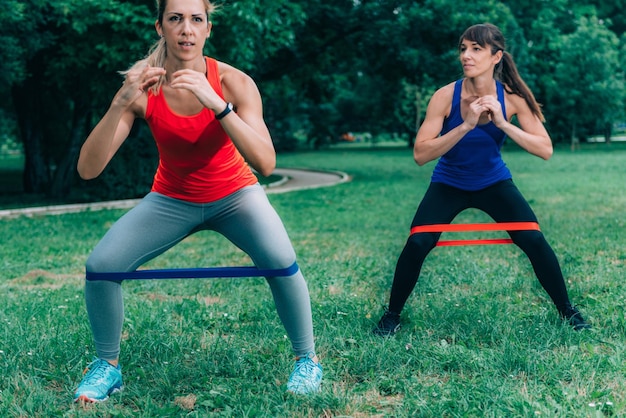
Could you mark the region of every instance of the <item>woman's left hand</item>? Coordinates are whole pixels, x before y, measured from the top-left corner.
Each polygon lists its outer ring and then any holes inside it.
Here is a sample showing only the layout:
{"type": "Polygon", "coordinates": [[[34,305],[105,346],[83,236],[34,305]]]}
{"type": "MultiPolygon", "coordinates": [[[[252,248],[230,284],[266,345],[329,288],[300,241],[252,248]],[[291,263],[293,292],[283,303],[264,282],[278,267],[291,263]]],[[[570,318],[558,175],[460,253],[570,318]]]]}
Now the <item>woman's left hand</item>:
{"type": "Polygon", "coordinates": [[[224,107],[225,102],[215,91],[208,81],[206,75],[200,72],[189,69],[185,69],[174,72],[171,76],[170,87],[176,89],[186,89],[193,93],[204,106],[214,111],[221,111],[224,107]]]}
{"type": "Polygon", "coordinates": [[[501,105],[496,96],[487,95],[489,96],[483,96],[478,100],[479,104],[483,106],[487,109],[489,117],[494,124],[501,129],[507,122],[503,114],[501,105]]]}

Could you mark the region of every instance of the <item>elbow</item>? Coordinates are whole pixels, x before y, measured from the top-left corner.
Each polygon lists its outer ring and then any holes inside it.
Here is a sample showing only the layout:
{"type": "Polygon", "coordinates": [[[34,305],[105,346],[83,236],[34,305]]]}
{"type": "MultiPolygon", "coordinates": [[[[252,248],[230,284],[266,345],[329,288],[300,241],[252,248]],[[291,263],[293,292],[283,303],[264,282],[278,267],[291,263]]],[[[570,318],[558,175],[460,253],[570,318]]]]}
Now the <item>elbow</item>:
{"type": "Polygon", "coordinates": [[[276,167],[276,163],[274,159],[273,161],[269,162],[267,162],[256,167],[254,167],[255,169],[261,176],[268,177],[273,173],[276,167]]]}
{"type": "Polygon", "coordinates": [[[98,176],[90,173],[86,173],[82,171],[78,170],[79,177],[83,180],[91,180],[97,177],[98,176]]]}
{"type": "Polygon", "coordinates": [[[256,170],[260,175],[264,177],[268,177],[273,173],[274,169],[273,168],[271,169],[260,169],[256,170]]]}
{"type": "Polygon", "coordinates": [[[552,157],[553,153],[553,147],[551,143],[550,146],[546,148],[543,152],[541,156],[544,160],[548,160],[552,157]]]}
{"type": "Polygon", "coordinates": [[[86,180],[86,181],[95,179],[98,176],[94,175],[81,175],[79,172],[79,175],[82,180],[86,180]]]}
{"type": "Polygon", "coordinates": [[[553,153],[551,149],[549,152],[543,155],[542,156],[543,159],[547,161],[548,160],[552,157],[553,153]]]}
{"type": "Polygon", "coordinates": [[[414,160],[418,166],[422,166],[429,162],[430,160],[426,158],[423,154],[414,149],[413,156],[414,160]]]}
{"type": "Polygon", "coordinates": [[[414,155],[414,160],[419,167],[420,165],[420,167],[426,164],[428,161],[425,160],[419,157],[415,156],[414,155]]]}
{"type": "Polygon", "coordinates": [[[97,177],[101,174],[104,169],[105,165],[101,165],[99,161],[95,161],[88,156],[82,149],[78,158],[76,168],[78,173],[81,179],[86,180],[91,180],[97,177]]]}
{"type": "Polygon", "coordinates": [[[77,171],[79,175],[79,177],[83,180],[91,180],[97,177],[101,173],[95,170],[90,170],[90,169],[79,162],[77,166],[77,171]]]}

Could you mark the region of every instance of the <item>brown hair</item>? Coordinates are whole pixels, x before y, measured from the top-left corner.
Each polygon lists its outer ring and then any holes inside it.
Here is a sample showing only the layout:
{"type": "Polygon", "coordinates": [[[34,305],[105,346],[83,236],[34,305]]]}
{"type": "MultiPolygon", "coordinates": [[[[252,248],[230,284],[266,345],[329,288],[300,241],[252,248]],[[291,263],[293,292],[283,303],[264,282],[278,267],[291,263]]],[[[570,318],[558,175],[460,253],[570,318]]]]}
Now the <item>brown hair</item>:
{"type": "Polygon", "coordinates": [[[474,25],[465,30],[459,40],[459,51],[463,40],[467,40],[478,43],[482,47],[490,46],[492,55],[500,51],[504,53],[499,63],[495,66],[494,73],[494,78],[502,82],[509,93],[515,94],[523,98],[526,102],[531,110],[542,122],[545,121],[540,105],[536,100],[531,90],[520,76],[515,63],[511,54],[505,50],[505,39],[500,29],[492,24],[487,23],[474,25]]]}

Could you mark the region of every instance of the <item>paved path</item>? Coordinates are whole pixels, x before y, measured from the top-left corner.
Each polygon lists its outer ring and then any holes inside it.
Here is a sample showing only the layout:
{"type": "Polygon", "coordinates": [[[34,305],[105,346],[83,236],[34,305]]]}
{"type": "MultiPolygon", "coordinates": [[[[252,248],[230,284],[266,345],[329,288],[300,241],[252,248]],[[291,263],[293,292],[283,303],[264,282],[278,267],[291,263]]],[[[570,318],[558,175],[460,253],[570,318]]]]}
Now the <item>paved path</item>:
{"type": "MultiPolygon", "coordinates": [[[[266,186],[267,194],[282,193],[299,190],[326,187],[349,181],[350,177],[346,173],[338,172],[321,171],[306,169],[291,169],[282,168],[274,170],[274,174],[282,177],[281,179],[266,186]]],[[[142,199],[130,199],[124,200],[79,204],[73,204],[37,207],[17,209],[0,210],[0,219],[22,216],[49,215],[54,215],[91,210],[91,211],[109,209],[129,209],[135,206],[142,199]]]]}
{"type": "Polygon", "coordinates": [[[335,171],[322,171],[306,169],[276,169],[273,174],[282,176],[282,179],[274,183],[269,184],[266,188],[267,194],[288,192],[298,190],[311,189],[330,186],[349,181],[350,177],[346,173],[335,171]]]}

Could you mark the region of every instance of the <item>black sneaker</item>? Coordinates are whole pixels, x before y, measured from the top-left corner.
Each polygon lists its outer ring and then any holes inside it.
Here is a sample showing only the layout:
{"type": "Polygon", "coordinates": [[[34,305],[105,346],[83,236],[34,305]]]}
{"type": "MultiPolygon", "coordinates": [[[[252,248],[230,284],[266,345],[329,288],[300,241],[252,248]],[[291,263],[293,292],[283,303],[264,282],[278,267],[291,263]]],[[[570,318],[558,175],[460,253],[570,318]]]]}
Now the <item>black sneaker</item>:
{"type": "Polygon", "coordinates": [[[590,329],[591,325],[586,322],[576,307],[568,306],[565,311],[561,313],[562,318],[568,321],[569,325],[571,325],[575,331],[579,331],[585,329],[590,329]]]}
{"type": "Polygon", "coordinates": [[[387,337],[392,336],[401,329],[400,318],[400,314],[392,311],[390,311],[386,308],[384,313],[382,317],[379,321],[377,325],[372,331],[376,335],[383,337],[387,337]]]}

